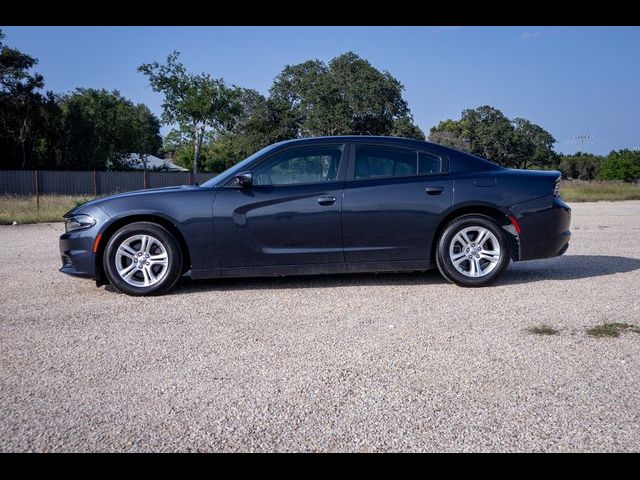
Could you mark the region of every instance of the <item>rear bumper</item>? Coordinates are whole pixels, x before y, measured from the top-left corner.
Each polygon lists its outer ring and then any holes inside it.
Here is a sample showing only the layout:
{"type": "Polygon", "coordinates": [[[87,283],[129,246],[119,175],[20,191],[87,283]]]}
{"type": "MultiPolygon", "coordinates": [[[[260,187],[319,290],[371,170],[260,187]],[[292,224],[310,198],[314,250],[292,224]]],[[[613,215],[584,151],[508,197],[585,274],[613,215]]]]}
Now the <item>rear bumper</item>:
{"type": "Polygon", "coordinates": [[[520,244],[520,260],[530,260],[554,257],[561,255],[568,249],[571,236],[570,228],[571,216],[571,208],[559,198],[551,195],[513,206],[511,210],[518,220],[521,227],[521,232],[519,236],[520,244]]]}

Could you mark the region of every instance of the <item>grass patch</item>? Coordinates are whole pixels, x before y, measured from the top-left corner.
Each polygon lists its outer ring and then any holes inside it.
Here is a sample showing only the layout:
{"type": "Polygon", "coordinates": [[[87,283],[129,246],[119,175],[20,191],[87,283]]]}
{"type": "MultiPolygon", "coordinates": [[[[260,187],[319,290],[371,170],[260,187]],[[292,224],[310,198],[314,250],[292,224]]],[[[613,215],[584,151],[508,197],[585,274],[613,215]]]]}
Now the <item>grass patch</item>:
{"type": "Polygon", "coordinates": [[[11,224],[15,221],[19,224],[47,222],[62,222],[64,214],[75,207],[92,199],[92,197],[76,196],[50,195],[45,195],[40,197],[40,207],[38,211],[35,197],[29,196],[0,195],[0,225],[4,225],[11,224]]]}
{"type": "Polygon", "coordinates": [[[604,201],[640,200],[640,185],[615,181],[563,181],[560,187],[561,195],[563,199],[569,202],[604,201]]]}
{"type": "Polygon", "coordinates": [[[640,334],[640,328],[629,324],[623,323],[617,323],[607,323],[590,328],[586,330],[587,334],[594,337],[611,337],[615,338],[619,337],[621,333],[628,330],[640,334]]]}
{"type": "Polygon", "coordinates": [[[540,325],[538,326],[530,327],[526,330],[531,334],[540,335],[555,335],[559,333],[559,330],[553,328],[553,327],[546,325],[540,325]]]}

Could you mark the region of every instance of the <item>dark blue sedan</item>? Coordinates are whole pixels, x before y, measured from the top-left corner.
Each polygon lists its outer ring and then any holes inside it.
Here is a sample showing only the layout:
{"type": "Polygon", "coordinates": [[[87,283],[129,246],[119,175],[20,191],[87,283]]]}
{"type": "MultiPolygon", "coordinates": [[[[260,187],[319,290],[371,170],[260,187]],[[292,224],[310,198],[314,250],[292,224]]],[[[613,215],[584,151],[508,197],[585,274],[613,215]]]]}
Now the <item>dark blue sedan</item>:
{"type": "Polygon", "coordinates": [[[193,278],[287,275],[358,272],[424,270],[437,266],[446,280],[467,287],[486,286],[503,274],[510,262],[559,256],[567,250],[570,237],[570,209],[558,194],[559,171],[530,171],[507,169],[480,158],[428,142],[388,137],[343,136],[299,139],[270,145],[200,186],[183,186],[131,192],[94,200],[66,213],[66,232],[60,238],[62,272],[95,279],[98,285],[109,283],[129,295],[164,294],[185,272],[193,278]]]}

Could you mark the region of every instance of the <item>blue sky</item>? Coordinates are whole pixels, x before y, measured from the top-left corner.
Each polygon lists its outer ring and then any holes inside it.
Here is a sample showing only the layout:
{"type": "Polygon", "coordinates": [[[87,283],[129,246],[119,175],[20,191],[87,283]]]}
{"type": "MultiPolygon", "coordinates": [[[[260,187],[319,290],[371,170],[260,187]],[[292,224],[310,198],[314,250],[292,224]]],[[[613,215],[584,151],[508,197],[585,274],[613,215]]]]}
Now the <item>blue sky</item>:
{"type": "Polygon", "coordinates": [[[116,89],[135,102],[143,102],[160,115],[161,96],[151,91],[144,77],[135,70],[141,63],[165,59],[170,50],[180,50],[182,60],[190,69],[224,77],[228,82],[266,93],[273,79],[285,64],[294,64],[313,58],[327,60],[350,50],[369,60],[376,68],[388,70],[405,85],[405,95],[418,125],[427,133],[430,127],[447,118],[458,118],[462,110],[487,104],[497,107],[510,117],[521,116],[539,124],[554,135],[558,152],[573,153],[579,146],[574,135],[590,133],[596,136],[585,144],[585,150],[597,153],[607,153],[612,149],[640,147],[640,28],[634,27],[1,27],[6,35],[5,42],[40,59],[37,71],[45,75],[46,88],[60,93],[79,87],[116,89]]]}

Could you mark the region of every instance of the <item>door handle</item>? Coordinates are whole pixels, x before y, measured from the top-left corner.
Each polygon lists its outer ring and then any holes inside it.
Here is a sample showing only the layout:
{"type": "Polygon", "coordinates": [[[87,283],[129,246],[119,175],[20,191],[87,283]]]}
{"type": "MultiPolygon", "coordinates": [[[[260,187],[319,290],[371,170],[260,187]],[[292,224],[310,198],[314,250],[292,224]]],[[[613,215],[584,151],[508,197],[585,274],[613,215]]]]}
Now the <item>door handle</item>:
{"type": "Polygon", "coordinates": [[[336,201],[336,197],[334,196],[322,196],[317,198],[317,202],[321,205],[333,205],[336,201]]]}
{"type": "Polygon", "coordinates": [[[444,189],[444,187],[440,186],[435,186],[431,187],[427,187],[425,188],[425,192],[429,195],[438,195],[442,193],[444,189]]]}

